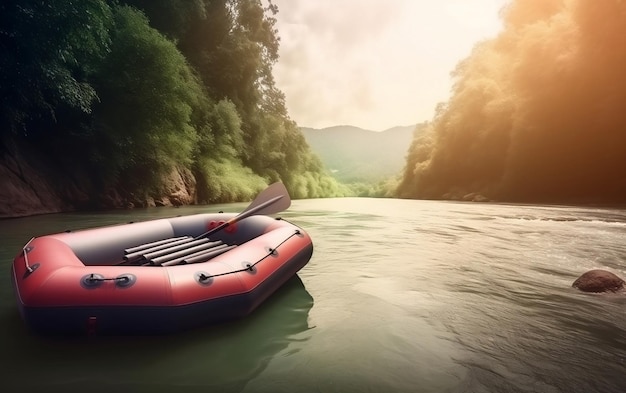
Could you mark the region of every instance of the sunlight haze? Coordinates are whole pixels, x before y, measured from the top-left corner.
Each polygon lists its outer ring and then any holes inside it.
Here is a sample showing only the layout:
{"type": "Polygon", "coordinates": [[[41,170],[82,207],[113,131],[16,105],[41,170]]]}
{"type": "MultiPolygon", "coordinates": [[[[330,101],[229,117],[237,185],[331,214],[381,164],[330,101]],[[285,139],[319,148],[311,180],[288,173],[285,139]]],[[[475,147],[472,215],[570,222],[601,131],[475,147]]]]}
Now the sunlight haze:
{"type": "Polygon", "coordinates": [[[593,2],[588,0],[516,0],[502,13],[504,29],[494,38],[483,42],[457,67],[450,97],[424,132],[415,138],[409,150],[403,179],[398,188],[399,195],[428,199],[501,200],[520,202],[565,203],[624,203],[626,192],[624,179],[626,135],[626,115],[623,108],[626,97],[626,51],[622,43],[626,33],[626,3],[618,0],[593,2]]]}
{"type": "Polygon", "coordinates": [[[449,0],[437,1],[415,0],[272,0],[279,8],[276,25],[280,39],[280,58],[274,69],[277,87],[284,92],[290,117],[303,127],[323,128],[338,125],[350,125],[378,131],[397,126],[414,124],[431,120],[437,103],[448,100],[452,82],[450,75],[457,63],[467,57],[477,42],[494,37],[502,28],[499,12],[506,0],[449,0]]]}

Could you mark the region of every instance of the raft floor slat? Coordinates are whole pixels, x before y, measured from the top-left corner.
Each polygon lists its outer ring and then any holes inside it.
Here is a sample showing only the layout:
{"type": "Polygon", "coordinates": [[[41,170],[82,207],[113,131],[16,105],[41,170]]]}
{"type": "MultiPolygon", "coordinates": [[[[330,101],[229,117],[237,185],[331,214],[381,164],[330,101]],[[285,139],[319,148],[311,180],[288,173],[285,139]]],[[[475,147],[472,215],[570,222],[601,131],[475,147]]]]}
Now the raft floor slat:
{"type": "Polygon", "coordinates": [[[160,250],[148,253],[143,254],[143,257],[148,261],[154,258],[170,254],[178,251],[187,249],[204,243],[208,243],[210,239],[204,238],[202,239],[194,240],[180,244],[160,250]]]}
{"type": "Polygon", "coordinates": [[[212,258],[236,247],[236,245],[229,245],[223,244],[213,248],[209,250],[205,250],[188,255],[183,257],[177,258],[173,260],[162,263],[161,266],[171,266],[181,264],[185,264],[203,262],[207,261],[212,258]]]}
{"type": "Polygon", "coordinates": [[[197,252],[206,252],[207,249],[212,249],[221,245],[222,245],[222,241],[208,242],[208,239],[197,245],[193,245],[192,246],[190,242],[190,247],[184,248],[178,251],[176,251],[148,259],[149,262],[154,265],[159,265],[165,262],[179,257],[183,257],[197,252]]]}
{"type": "Polygon", "coordinates": [[[124,250],[124,263],[135,264],[146,266],[171,266],[181,264],[186,264],[203,262],[232,249],[237,245],[228,245],[219,240],[210,242],[208,238],[195,239],[190,236],[183,236],[165,239],[144,244],[129,248],[124,250]]]}
{"type": "Polygon", "coordinates": [[[173,242],[178,240],[192,238],[189,236],[184,236],[178,237],[169,238],[144,244],[126,249],[124,251],[124,255],[131,254],[139,251],[143,251],[147,249],[165,244],[173,242]]]}
{"type": "Polygon", "coordinates": [[[128,254],[124,256],[124,260],[128,262],[134,262],[138,260],[143,258],[145,255],[154,253],[177,246],[182,244],[189,243],[193,241],[193,237],[185,237],[183,238],[175,239],[170,242],[155,246],[139,251],[128,254]]]}

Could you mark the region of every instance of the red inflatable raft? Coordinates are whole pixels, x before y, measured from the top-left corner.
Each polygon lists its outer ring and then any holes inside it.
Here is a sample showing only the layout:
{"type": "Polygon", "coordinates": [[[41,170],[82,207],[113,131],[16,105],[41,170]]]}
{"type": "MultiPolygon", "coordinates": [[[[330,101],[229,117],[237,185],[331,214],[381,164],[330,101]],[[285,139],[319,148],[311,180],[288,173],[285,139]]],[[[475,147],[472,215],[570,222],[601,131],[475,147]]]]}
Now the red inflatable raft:
{"type": "Polygon", "coordinates": [[[41,333],[100,334],[144,334],[167,333],[223,321],[247,315],[309,262],[313,251],[312,239],[301,228],[287,221],[259,214],[269,214],[290,204],[289,197],[279,182],[267,189],[241,214],[222,213],[193,215],[48,235],[31,239],[12,263],[12,274],[17,303],[22,317],[29,327],[41,333]]]}

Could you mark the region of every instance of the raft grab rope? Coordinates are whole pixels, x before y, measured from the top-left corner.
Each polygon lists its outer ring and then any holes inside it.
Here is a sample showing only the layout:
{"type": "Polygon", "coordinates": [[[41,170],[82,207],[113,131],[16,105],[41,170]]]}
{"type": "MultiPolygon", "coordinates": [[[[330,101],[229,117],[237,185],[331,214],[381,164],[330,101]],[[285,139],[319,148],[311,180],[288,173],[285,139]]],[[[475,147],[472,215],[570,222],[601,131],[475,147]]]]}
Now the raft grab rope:
{"type": "Polygon", "coordinates": [[[274,248],[268,248],[268,253],[257,261],[253,263],[244,262],[245,266],[244,268],[222,273],[214,274],[206,274],[203,272],[198,273],[198,279],[201,283],[204,281],[211,280],[212,278],[247,271],[254,272],[254,267],[261,262],[270,256],[277,255],[277,249],[283,244],[287,241],[294,236],[301,234],[299,230],[295,230],[295,231],[281,242],[274,248]]]}
{"type": "Polygon", "coordinates": [[[27,254],[34,248],[29,246],[31,242],[36,238],[32,237],[23,247],[22,251],[26,270],[24,274],[23,278],[25,278],[35,271],[40,265],[41,264],[37,263],[30,265],[27,254]]]}

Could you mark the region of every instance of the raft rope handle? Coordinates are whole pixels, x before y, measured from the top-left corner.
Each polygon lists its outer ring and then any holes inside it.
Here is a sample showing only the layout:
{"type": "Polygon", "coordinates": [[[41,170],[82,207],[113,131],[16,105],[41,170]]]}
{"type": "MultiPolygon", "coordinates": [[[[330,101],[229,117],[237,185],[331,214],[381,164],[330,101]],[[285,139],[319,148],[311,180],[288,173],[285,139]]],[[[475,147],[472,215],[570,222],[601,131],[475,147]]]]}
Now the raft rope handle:
{"type": "Polygon", "coordinates": [[[295,232],[290,235],[275,247],[273,248],[269,248],[269,252],[263,257],[254,263],[252,264],[247,264],[245,268],[239,269],[232,271],[217,274],[207,275],[201,272],[198,277],[201,281],[205,281],[214,277],[222,276],[241,272],[248,271],[252,271],[256,265],[270,256],[273,255],[276,250],[283,244],[292,237],[300,234],[300,230],[295,230],[295,232]]]}
{"type": "Polygon", "coordinates": [[[30,274],[31,273],[35,270],[29,265],[29,263],[27,253],[31,250],[27,250],[29,244],[36,238],[34,237],[30,239],[23,248],[23,254],[26,268],[30,274]]]}
{"type": "Polygon", "coordinates": [[[122,281],[127,282],[131,280],[130,276],[124,275],[112,278],[97,277],[96,278],[94,273],[91,273],[89,277],[85,279],[91,282],[106,281],[122,281]]]}

